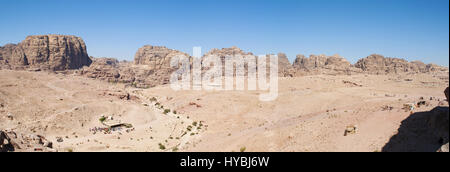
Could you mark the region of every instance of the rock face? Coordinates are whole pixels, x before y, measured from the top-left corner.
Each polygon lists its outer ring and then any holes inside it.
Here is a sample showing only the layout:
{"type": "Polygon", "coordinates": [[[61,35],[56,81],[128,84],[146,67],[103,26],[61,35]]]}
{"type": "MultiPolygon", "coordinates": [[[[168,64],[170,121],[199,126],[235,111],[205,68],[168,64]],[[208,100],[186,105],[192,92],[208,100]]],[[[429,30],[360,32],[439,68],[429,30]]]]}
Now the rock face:
{"type": "Polygon", "coordinates": [[[359,60],[355,65],[355,67],[362,69],[364,72],[372,74],[382,74],[403,73],[407,72],[418,73],[424,73],[436,71],[442,71],[446,69],[437,65],[429,64],[424,64],[423,62],[417,61],[409,62],[403,59],[395,58],[387,58],[381,55],[374,54],[359,60]]]}
{"type": "MultiPolygon", "coordinates": [[[[0,69],[13,69],[35,71],[45,70],[62,71],[73,69],[81,69],[77,73],[87,77],[99,79],[111,82],[120,82],[133,84],[133,86],[145,88],[169,83],[171,74],[179,67],[171,67],[170,63],[173,58],[177,56],[181,56],[188,57],[192,67],[193,62],[192,58],[188,54],[161,46],[156,46],[146,45],[139,49],[135,55],[134,62],[120,62],[115,59],[109,58],[90,58],[87,53],[85,43],[81,38],[73,36],[57,35],[42,35],[40,36],[28,36],[25,40],[18,44],[8,44],[0,48],[0,69]]],[[[448,72],[448,68],[432,64],[425,64],[419,61],[409,62],[405,60],[396,58],[386,58],[380,55],[375,54],[359,60],[354,66],[340,55],[327,56],[325,55],[311,55],[308,59],[303,55],[297,55],[294,64],[290,63],[287,57],[284,53],[279,53],[278,70],[279,77],[291,77],[307,75],[325,74],[330,75],[345,75],[362,73],[371,74],[386,74],[407,72],[410,73],[426,73],[440,71],[448,72]]],[[[257,59],[252,53],[244,51],[235,46],[230,48],[213,49],[204,55],[201,60],[204,65],[205,58],[209,55],[215,55],[219,56],[222,62],[222,71],[225,67],[225,57],[229,55],[234,56],[239,55],[243,57],[248,56],[257,59]]],[[[248,65],[244,64],[246,76],[248,73],[248,65]]],[[[202,73],[211,68],[209,67],[202,67],[202,73]]]]}
{"type": "Polygon", "coordinates": [[[447,100],[449,103],[449,88],[448,86],[444,92],[447,100]]]}
{"type": "Polygon", "coordinates": [[[0,45],[0,64],[8,64],[11,59],[12,54],[14,50],[17,46],[16,44],[8,44],[2,47],[0,45]]]}
{"type": "Polygon", "coordinates": [[[86,76],[90,78],[94,78],[102,80],[105,80],[109,82],[118,82],[119,79],[121,75],[120,74],[118,66],[119,62],[117,59],[113,58],[91,58],[92,60],[92,64],[88,67],[84,67],[84,68],[80,70],[81,74],[86,76]]]}
{"type": "Polygon", "coordinates": [[[147,65],[149,68],[154,70],[159,69],[170,68],[170,62],[172,58],[178,55],[183,55],[187,57],[189,57],[190,56],[186,54],[176,50],[169,49],[165,47],[161,46],[156,46],[146,45],[139,49],[136,54],[134,63],[137,65],[147,65]]]}
{"type": "Polygon", "coordinates": [[[171,67],[170,64],[172,58],[178,55],[183,55],[186,57],[190,58],[190,56],[179,51],[169,49],[165,47],[146,45],[138,50],[135,56],[135,62],[120,62],[113,58],[92,58],[93,60],[91,65],[80,70],[80,75],[116,83],[124,83],[137,88],[146,88],[153,87],[157,85],[168,84],[170,81],[170,77],[173,72],[179,68],[175,67],[171,67]]]}
{"type": "Polygon", "coordinates": [[[239,55],[243,56],[248,55],[254,55],[251,53],[246,52],[235,46],[228,48],[217,49],[213,49],[211,50],[207,53],[204,55],[217,55],[221,57],[221,58],[225,58],[226,55],[239,55]]]}
{"type": "MultiPolygon", "coordinates": [[[[228,48],[216,49],[212,49],[208,52],[202,57],[202,64],[206,66],[207,67],[203,67],[202,70],[203,73],[210,69],[209,65],[204,63],[206,63],[205,61],[208,57],[217,56],[220,58],[222,67],[222,74],[225,75],[225,69],[226,71],[225,64],[225,60],[227,56],[240,56],[243,58],[249,55],[252,57],[254,57],[252,53],[250,53],[246,52],[235,46],[228,48]]],[[[238,73],[242,73],[245,75],[249,74],[248,73],[248,65],[246,64],[244,64],[244,71],[235,71],[237,72],[232,75],[234,76],[238,74],[238,73]]]]}
{"type": "Polygon", "coordinates": [[[284,53],[278,53],[278,57],[279,59],[278,63],[279,77],[292,77],[294,76],[296,72],[294,68],[290,62],[289,61],[287,57],[284,53]]]}
{"type": "Polygon", "coordinates": [[[350,74],[353,72],[359,72],[359,70],[353,67],[350,62],[338,55],[329,56],[323,55],[312,55],[308,58],[307,58],[303,55],[297,55],[296,60],[295,60],[293,65],[295,69],[299,71],[302,75],[309,74],[350,74]]]}
{"type": "Polygon", "coordinates": [[[178,56],[183,57],[187,57],[191,61],[192,58],[187,54],[179,51],[166,48],[167,47],[146,45],[138,50],[135,56],[134,66],[129,67],[121,69],[121,73],[124,72],[129,75],[133,76],[133,85],[137,87],[150,87],[163,84],[168,84],[170,80],[170,77],[173,72],[179,68],[177,67],[171,67],[170,65],[171,59],[178,56]]]}
{"type": "Polygon", "coordinates": [[[43,152],[57,152],[55,151],[57,150],[53,149],[53,144],[44,137],[40,135],[35,135],[33,134],[29,135],[17,134],[16,132],[12,131],[4,131],[0,130],[0,152],[15,152],[13,151],[28,152],[36,151],[43,152]]]}
{"type": "Polygon", "coordinates": [[[73,36],[57,35],[42,35],[40,36],[29,36],[23,41],[16,46],[11,45],[5,48],[7,53],[3,53],[2,58],[7,60],[10,65],[27,67],[58,71],[72,69],[78,69],[86,65],[90,65],[91,61],[87,53],[85,43],[81,38],[73,36]],[[11,54],[9,54],[11,49],[13,50],[11,54]]]}

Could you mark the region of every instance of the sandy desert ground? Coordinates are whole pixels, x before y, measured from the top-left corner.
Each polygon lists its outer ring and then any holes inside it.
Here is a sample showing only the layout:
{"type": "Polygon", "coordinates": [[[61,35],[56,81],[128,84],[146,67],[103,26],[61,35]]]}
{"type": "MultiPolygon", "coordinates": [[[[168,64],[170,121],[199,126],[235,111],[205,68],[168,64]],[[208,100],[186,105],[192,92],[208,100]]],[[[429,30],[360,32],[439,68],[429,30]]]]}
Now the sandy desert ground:
{"type": "MultiPolygon", "coordinates": [[[[122,84],[105,82],[74,75],[39,72],[0,70],[0,128],[10,130],[27,135],[42,135],[52,142],[55,151],[198,151],[206,152],[215,151],[296,151],[382,151],[393,135],[397,134],[401,123],[411,115],[410,111],[402,109],[405,103],[417,103],[422,97],[428,104],[417,108],[413,112],[428,111],[439,105],[448,106],[443,91],[449,84],[448,73],[434,74],[366,75],[338,76],[322,75],[291,78],[280,78],[279,99],[269,102],[259,102],[257,91],[174,91],[167,85],[146,89],[129,88],[122,84]],[[110,116],[116,121],[132,124],[132,128],[122,128],[109,132],[92,132],[93,127],[103,127],[99,120],[103,114],[106,118],[110,116]],[[354,134],[343,135],[348,126],[355,126],[357,130],[354,134]]],[[[33,151],[32,147],[16,151],[33,151]]]]}

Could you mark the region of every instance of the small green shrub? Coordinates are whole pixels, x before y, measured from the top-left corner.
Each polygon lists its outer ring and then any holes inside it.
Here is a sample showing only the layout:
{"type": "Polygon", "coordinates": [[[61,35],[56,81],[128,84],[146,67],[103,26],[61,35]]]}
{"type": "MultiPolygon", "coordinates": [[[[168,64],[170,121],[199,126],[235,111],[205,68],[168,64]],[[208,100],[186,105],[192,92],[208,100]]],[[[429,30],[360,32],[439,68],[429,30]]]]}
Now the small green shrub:
{"type": "Polygon", "coordinates": [[[177,152],[178,150],[178,148],[176,147],[172,149],[173,152],[177,152]]]}
{"type": "Polygon", "coordinates": [[[242,147],[240,150],[240,152],[245,152],[246,148],[247,147],[242,147]]]}
{"type": "Polygon", "coordinates": [[[166,114],[170,113],[171,110],[169,109],[165,109],[164,112],[164,114],[168,115],[166,114]]]}
{"type": "Polygon", "coordinates": [[[166,148],[163,144],[159,143],[159,147],[161,150],[165,150],[166,148]]]}

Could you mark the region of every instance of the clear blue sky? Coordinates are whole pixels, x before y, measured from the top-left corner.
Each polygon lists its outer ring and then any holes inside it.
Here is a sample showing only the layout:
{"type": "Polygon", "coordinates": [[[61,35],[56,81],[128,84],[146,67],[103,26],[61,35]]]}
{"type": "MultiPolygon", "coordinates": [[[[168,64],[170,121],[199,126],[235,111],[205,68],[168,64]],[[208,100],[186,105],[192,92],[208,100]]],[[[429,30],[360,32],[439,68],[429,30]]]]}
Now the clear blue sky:
{"type": "Polygon", "coordinates": [[[296,54],[339,54],[354,62],[358,59],[376,53],[391,57],[398,57],[410,60],[416,60],[448,66],[449,62],[449,0],[249,0],[102,0],[0,0],[0,46],[9,43],[18,43],[28,35],[45,34],[68,34],[82,37],[87,44],[89,55],[97,57],[115,57],[119,59],[132,60],[137,49],[146,44],[162,45],[192,54],[192,46],[202,46],[204,52],[212,48],[230,47],[234,45],[258,55],[272,53],[285,52],[292,62],[296,54]]]}

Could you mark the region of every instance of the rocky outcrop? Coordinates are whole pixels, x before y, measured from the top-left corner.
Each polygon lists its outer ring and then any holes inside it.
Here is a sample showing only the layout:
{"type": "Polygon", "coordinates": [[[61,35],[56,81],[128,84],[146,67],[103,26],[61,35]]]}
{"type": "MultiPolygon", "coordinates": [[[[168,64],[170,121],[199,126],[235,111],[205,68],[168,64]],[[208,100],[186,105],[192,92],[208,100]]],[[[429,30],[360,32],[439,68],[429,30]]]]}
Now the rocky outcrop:
{"type": "Polygon", "coordinates": [[[16,44],[6,44],[6,45],[2,47],[0,45],[0,64],[8,64],[11,59],[12,54],[14,50],[17,46],[16,44]]]}
{"type": "Polygon", "coordinates": [[[448,69],[432,64],[424,64],[423,62],[417,61],[409,62],[403,59],[395,58],[388,58],[378,54],[374,54],[359,60],[354,66],[361,69],[366,73],[373,74],[390,74],[395,73],[393,74],[402,73],[424,73],[438,71],[444,71],[448,69]]]}
{"type": "Polygon", "coordinates": [[[292,77],[294,76],[296,72],[293,66],[289,61],[287,57],[284,53],[278,53],[278,59],[279,57],[278,64],[279,77],[292,77]]]}
{"type": "MultiPolygon", "coordinates": [[[[103,80],[111,82],[119,82],[128,83],[138,87],[149,87],[157,85],[169,83],[169,79],[172,73],[179,68],[170,66],[171,60],[178,55],[188,57],[192,66],[192,59],[188,54],[161,46],[155,46],[147,45],[140,48],[135,55],[134,62],[119,62],[115,59],[109,58],[89,58],[86,50],[86,46],[84,42],[81,38],[73,36],[57,35],[43,35],[39,36],[28,36],[25,40],[18,44],[8,44],[0,48],[0,69],[15,69],[20,70],[27,69],[31,71],[49,70],[58,71],[65,71],[71,69],[82,69],[76,72],[84,76],[103,80]]],[[[448,68],[432,64],[425,64],[419,61],[409,62],[405,60],[397,58],[387,58],[380,55],[374,54],[360,60],[354,65],[339,55],[328,56],[324,55],[312,55],[308,58],[302,55],[297,55],[295,61],[292,65],[284,53],[279,53],[278,56],[278,73],[280,77],[290,77],[321,74],[332,75],[345,75],[362,73],[371,74],[413,73],[448,72],[448,68]]],[[[225,57],[238,55],[243,57],[247,56],[256,57],[252,53],[244,51],[235,46],[230,48],[213,49],[205,54],[201,59],[204,66],[205,58],[209,55],[214,55],[219,56],[222,62],[222,69],[225,69],[225,57]]],[[[202,67],[202,74],[210,68],[211,67],[202,67]]],[[[245,75],[248,74],[248,65],[245,63],[245,75]]]]}
{"type": "Polygon", "coordinates": [[[357,73],[361,71],[353,67],[350,62],[338,55],[329,56],[323,55],[311,55],[307,58],[303,55],[297,55],[296,59],[293,65],[296,70],[302,75],[317,74],[346,74],[357,73]]]}
{"type": "Polygon", "coordinates": [[[446,97],[448,103],[449,101],[449,88],[448,86],[444,92],[444,93],[446,97]]]}
{"type": "MultiPolygon", "coordinates": [[[[153,87],[159,85],[168,84],[170,81],[170,77],[173,71],[174,71],[178,68],[170,68],[170,58],[172,57],[169,52],[168,56],[163,57],[159,56],[151,56],[152,60],[148,60],[149,63],[140,61],[145,64],[136,64],[136,62],[126,62],[124,61],[120,62],[113,58],[92,58],[93,60],[92,64],[88,68],[87,66],[81,69],[78,73],[83,76],[96,79],[107,81],[113,83],[122,83],[133,87],[142,88],[146,88],[153,87]]],[[[147,52],[147,54],[153,54],[148,52],[147,52]]]]}
{"type": "Polygon", "coordinates": [[[119,62],[117,59],[113,58],[91,58],[92,60],[92,64],[88,67],[84,67],[84,68],[80,70],[81,75],[88,76],[86,77],[93,78],[103,80],[110,82],[118,82],[121,76],[119,70],[118,66],[119,62]]]}
{"type": "Polygon", "coordinates": [[[38,36],[29,36],[23,41],[17,45],[11,45],[3,47],[4,50],[2,54],[3,61],[6,60],[9,65],[16,66],[22,66],[30,68],[38,68],[44,70],[51,70],[58,71],[72,69],[78,69],[86,65],[90,65],[91,61],[88,56],[85,43],[81,38],[73,36],[59,35],[42,35],[38,36]]]}
{"type": "MultiPolygon", "coordinates": [[[[254,57],[252,53],[250,53],[246,52],[235,46],[233,46],[229,48],[216,49],[212,49],[208,52],[202,57],[202,63],[204,67],[202,69],[203,74],[206,71],[210,69],[209,65],[204,63],[206,62],[205,61],[208,57],[217,56],[220,58],[221,63],[222,67],[223,75],[225,75],[225,60],[228,55],[230,57],[235,56],[233,57],[239,56],[243,58],[249,55],[253,57],[254,57]]],[[[248,73],[248,65],[246,64],[244,64],[244,71],[235,71],[237,72],[232,75],[234,76],[238,74],[238,73],[242,73],[245,75],[249,74],[248,73]]]]}
{"type": "Polygon", "coordinates": [[[44,137],[40,135],[30,134],[31,135],[17,134],[16,132],[12,131],[4,131],[0,130],[0,152],[13,152],[17,151],[22,152],[30,152],[34,151],[41,152],[55,152],[58,150],[53,149],[53,142],[49,141],[44,137]]]}
{"type": "Polygon", "coordinates": [[[226,58],[224,57],[228,55],[230,56],[234,56],[239,55],[243,56],[248,55],[253,55],[252,53],[246,52],[235,46],[233,46],[229,48],[216,49],[212,49],[207,53],[204,55],[217,55],[222,58],[226,58]]]}
{"type": "Polygon", "coordinates": [[[155,46],[147,45],[142,47],[136,52],[134,63],[137,65],[147,65],[151,70],[164,69],[171,68],[170,66],[170,62],[172,58],[178,55],[182,55],[186,57],[189,57],[189,55],[185,53],[175,50],[169,49],[165,47],[161,46],[155,46]]]}
{"type": "Polygon", "coordinates": [[[170,63],[173,57],[185,57],[192,61],[192,58],[188,54],[175,50],[169,49],[165,47],[161,46],[156,46],[146,45],[139,49],[136,54],[134,62],[135,66],[130,66],[127,68],[122,68],[120,71],[125,73],[133,77],[133,86],[140,87],[150,87],[163,84],[168,84],[170,80],[170,77],[173,72],[179,68],[177,67],[171,67],[170,63]]]}

